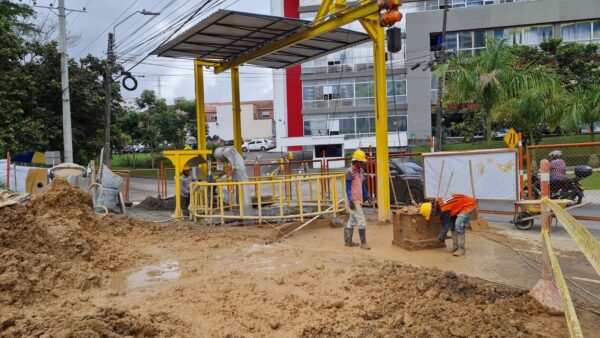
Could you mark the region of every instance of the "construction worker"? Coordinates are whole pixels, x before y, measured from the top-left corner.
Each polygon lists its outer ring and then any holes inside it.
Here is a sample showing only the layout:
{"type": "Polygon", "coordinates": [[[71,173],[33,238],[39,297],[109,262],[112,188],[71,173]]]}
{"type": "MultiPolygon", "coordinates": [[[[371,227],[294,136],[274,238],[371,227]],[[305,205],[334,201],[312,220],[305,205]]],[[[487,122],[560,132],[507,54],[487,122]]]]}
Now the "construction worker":
{"type": "Polygon", "coordinates": [[[365,173],[362,167],[366,160],[366,155],[362,150],[358,149],[352,155],[351,165],[346,172],[346,192],[349,210],[348,211],[350,216],[344,231],[344,235],[345,245],[351,247],[358,245],[352,241],[354,227],[358,225],[358,230],[360,238],[360,248],[367,250],[371,250],[366,241],[366,219],[362,208],[362,204],[368,197],[368,193],[364,183],[365,173]]]}
{"type": "Polygon", "coordinates": [[[469,221],[470,214],[476,207],[477,201],[469,196],[461,194],[452,194],[450,197],[439,199],[433,203],[423,203],[420,208],[420,213],[428,221],[432,212],[441,218],[442,228],[437,240],[445,240],[448,229],[452,230],[453,247],[449,252],[456,256],[461,256],[465,255],[465,229],[469,221]]]}
{"type": "Polygon", "coordinates": [[[192,180],[191,173],[191,167],[185,166],[180,177],[181,183],[180,191],[181,203],[182,209],[185,215],[189,215],[189,209],[188,211],[190,200],[190,184],[192,180]]]}
{"type": "Polygon", "coordinates": [[[184,150],[196,150],[197,148],[197,141],[195,137],[191,136],[186,139],[185,144],[184,150]]]}

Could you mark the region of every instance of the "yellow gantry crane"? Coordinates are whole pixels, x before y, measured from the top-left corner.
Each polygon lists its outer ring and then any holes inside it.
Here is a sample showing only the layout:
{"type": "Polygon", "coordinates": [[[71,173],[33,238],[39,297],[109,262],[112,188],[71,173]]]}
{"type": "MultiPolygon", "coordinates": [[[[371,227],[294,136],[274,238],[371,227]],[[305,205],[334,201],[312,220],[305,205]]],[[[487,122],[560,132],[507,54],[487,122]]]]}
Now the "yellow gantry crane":
{"type": "MultiPolygon", "coordinates": [[[[209,154],[206,150],[206,134],[205,130],[206,120],[204,101],[203,67],[212,68],[216,74],[231,70],[234,148],[241,153],[242,135],[239,81],[239,67],[246,63],[251,63],[258,59],[263,59],[338,29],[358,20],[364,28],[372,42],[374,59],[374,78],[376,98],[375,116],[376,126],[376,167],[378,206],[378,222],[383,223],[390,222],[390,198],[388,154],[388,123],[386,77],[386,48],[384,27],[390,26],[402,19],[402,15],[399,10],[403,0],[365,0],[348,3],[344,0],[323,0],[313,21],[286,34],[283,33],[275,39],[270,39],[265,43],[257,43],[235,55],[218,59],[209,53],[201,53],[199,49],[204,48],[206,43],[194,42],[192,34],[185,33],[167,48],[159,48],[152,53],[160,56],[169,52],[168,56],[177,57],[194,52],[197,58],[194,62],[198,150],[203,154],[209,154]],[[183,41],[186,36],[188,40],[183,41]]],[[[207,36],[214,37],[218,43],[219,35],[207,33],[212,25],[226,26],[223,22],[210,21],[195,28],[197,33],[202,32],[207,36]]],[[[234,50],[233,44],[216,48],[222,51],[234,50]]],[[[174,216],[180,216],[179,191],[176,191],[178,209],[174,216]]],[[[279,22],[274,22],[264,31],[271,33],[279,22]]],[[[247,29],[249,27],[231,25],[230,30],[247,29]]],[[[176,178],[180,175],[181,164],[176,171],[176,178]]],[[[171,151],[170,157],[177,155],[171,151]]],[[[228,39],[224,35],[221,39],[228,39]]]]}

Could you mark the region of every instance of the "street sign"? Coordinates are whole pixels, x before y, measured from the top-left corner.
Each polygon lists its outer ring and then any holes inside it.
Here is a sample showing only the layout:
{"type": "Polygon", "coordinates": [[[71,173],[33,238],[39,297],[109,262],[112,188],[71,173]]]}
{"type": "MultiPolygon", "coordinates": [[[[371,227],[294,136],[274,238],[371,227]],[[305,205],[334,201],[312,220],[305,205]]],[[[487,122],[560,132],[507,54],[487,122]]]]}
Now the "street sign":
{"type": "Polygon", "coordinates": [[[512,128],[508,131],[508,132],[503,139],[509,148],[514,148],[518,145],[519,139],[517,132],[512,128]]]}

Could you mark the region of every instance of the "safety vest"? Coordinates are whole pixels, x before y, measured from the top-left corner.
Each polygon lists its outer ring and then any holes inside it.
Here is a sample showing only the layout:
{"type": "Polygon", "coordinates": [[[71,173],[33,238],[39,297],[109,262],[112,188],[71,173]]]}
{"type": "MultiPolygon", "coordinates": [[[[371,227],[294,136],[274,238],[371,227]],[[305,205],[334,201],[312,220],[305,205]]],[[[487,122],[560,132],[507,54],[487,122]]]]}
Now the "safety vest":
{"type": "Polygon", "coordinates": [[[440,208],[442,212],[449,211],[451,216],[455,216],[460,213],[468,213],[475,209],[477,202],[476,200],[466,195],[460,194],[453,194],[449,197],[445,198],[439,200],[440,208]]]}

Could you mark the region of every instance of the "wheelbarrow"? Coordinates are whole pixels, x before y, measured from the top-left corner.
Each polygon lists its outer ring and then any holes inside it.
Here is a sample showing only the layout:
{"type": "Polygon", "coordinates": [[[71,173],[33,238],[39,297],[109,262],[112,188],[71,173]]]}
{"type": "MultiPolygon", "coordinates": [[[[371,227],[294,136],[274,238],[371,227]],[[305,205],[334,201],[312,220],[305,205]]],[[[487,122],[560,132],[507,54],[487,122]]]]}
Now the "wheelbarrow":
{"type": "MultiPolygon", "coordinates": [[[[516,204],[520,209],[521,211],[516,214],[512,222],[518,229],[523,230],[527,230],[531,229],[534,223],[534,219],[538,217],[541,213],[541,200],[523,200],[521,201],[517,201],[516,204]]],[[[563,209],[570,205],[574,201],[567,199],[558,199],[556,200],[552,200],[556,203],[563,209]]]]}

